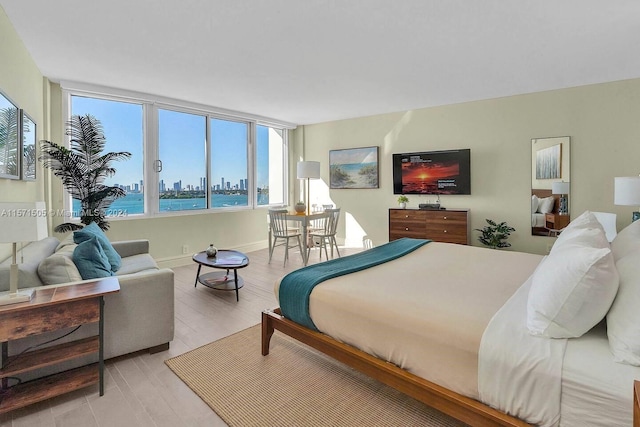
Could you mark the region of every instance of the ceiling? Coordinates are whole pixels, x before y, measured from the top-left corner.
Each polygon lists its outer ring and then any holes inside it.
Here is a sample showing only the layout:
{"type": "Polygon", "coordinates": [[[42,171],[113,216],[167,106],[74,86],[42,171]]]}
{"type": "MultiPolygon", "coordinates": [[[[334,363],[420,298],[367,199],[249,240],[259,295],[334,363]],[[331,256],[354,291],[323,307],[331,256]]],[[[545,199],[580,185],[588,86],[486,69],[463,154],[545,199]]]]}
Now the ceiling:
{"type": "Polygon", "coordinates": [[[52,81],[72,81],[137,91],[266,117],[297,124],[307,124],[563,88],[640,77],[640,2],[633,0],[357,0],[105,0],[100,2],[81,0],[0,0],[1,5],[42,73],[52,81]]]}

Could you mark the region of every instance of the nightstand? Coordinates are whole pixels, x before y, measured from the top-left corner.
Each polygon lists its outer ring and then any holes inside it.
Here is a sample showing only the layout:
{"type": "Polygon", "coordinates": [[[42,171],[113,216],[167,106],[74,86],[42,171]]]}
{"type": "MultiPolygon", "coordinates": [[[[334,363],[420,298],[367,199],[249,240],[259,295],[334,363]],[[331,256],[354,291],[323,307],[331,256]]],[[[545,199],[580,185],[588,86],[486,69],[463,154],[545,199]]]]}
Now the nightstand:
{"type": "Polygon", "coordinates": [[[552,213],[546,213],[545,216],[545,226],[549,231],[549,235],[552,235],[552,233],[557,236],[561,231],[563,229],[569,224],[570,220],[570,215],[563,215],[552,213]]]}

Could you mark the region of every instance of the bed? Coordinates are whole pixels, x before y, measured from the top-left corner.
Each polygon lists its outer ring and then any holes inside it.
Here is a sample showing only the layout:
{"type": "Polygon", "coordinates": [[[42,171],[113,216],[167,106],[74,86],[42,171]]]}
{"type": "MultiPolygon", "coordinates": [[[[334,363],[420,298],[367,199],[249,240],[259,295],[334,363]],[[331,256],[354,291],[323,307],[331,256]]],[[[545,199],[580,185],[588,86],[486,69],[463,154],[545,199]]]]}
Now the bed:
{"type": "MultiPolygon", "coordinates": [[[[619,233],[618,256],[599,235],[604,232],[590,212],[586,212],[573,221],[575,230],[566,229],[548,257],[537,255],[434,242],[424,244],[398,258],[364,269],[324,280],[313,288],[307,301],[309,324],[292,309],[289,294],[281,294],[281,282],[287,287],[297,280],[294,271],[275,285],[282,309],[263,311],[262,330],[262,355],[268,355],[270,338],[277,329],[419,400],[471,425],[607,425],[631,425],[634,378],[640,378],[640,362],[621,363],[612,356],[604,318],[614,312],[623,314],[611,319],[616,328],[629,324],[628,313],[636,311],[627,307],[630,283],[635,284],[637,262],[627,260],[627,253],[640,252],[640,224],[619,233]],[[540,291],[539,283],[553,282],[552,299],[559,300],[557,280],[572,281],[561,273],[559,263],[582,251],[598,259],[590,273],[597,285],[583,292],[588,299],[582,306],[577,320],[557,320],[540,328],[540,316],[547,308],[536,305],[550,296],[540,291]],[[628,294],[620,304],[617,295],[628,294]]],[[[359,258],[342,257],[352,266],[359,258]]],[[[634,337],[637,330],[618,334],[634,337]]]]}
{"type": "Polygon", "coordinates": [[[559,195],[554,195],[551,190],[545,189],[531,189],[532,198],[531,219],[532,235],[549,236],[549,231],[546,227],[545,213],[558,213],[559,205],[559,195]]]}

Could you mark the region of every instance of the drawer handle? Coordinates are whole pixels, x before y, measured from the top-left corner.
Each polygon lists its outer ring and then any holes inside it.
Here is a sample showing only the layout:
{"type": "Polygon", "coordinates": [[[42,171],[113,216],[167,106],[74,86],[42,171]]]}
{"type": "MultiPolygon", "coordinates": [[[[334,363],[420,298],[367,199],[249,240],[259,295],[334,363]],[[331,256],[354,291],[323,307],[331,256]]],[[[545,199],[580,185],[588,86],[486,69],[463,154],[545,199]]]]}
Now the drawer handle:
{"type": "Polygon", "coordinates": [[[405,231],[409,231],[409,228],[407,227],[406,226],[405,231]]]}
{"type": "Polygon", "coordinates": [[[444,216],[444,220],[448,219],[446,218],[448,217],[444,216]]]}
{"type": "Polygon", "coordinates": [[[444,230],[444,233],[447,233],[447,230],[444,230]]]}
{"type": "Polygon", "coordinates": [[[408,218],[409,216],[410,215],[405,215],[405,218],[408,218]]]}

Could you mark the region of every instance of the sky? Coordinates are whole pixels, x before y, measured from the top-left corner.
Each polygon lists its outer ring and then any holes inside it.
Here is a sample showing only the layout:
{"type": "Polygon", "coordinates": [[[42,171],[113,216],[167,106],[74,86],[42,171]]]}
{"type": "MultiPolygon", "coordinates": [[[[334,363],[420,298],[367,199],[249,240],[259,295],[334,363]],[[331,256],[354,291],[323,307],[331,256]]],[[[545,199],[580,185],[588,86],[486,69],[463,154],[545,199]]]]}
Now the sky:
{"type": "MultiPolygon", "coordinates": [[[[172,188],[174,183],[182,179],[182,187],[200,185],[200,178],[206,176],[205,129],[206,117],[168,110],[158,109],[159,157],[162,162],[162,169],[158,180],[164,180],[165,188],[172,188]]],[[[139,104],[121,102],[76,96],[72,96],[72,115],[91,114],[101,121],[107,142],[106,151],[126,151],[132,154],[131,159],[114,162],[117,175],[107,180],[107,184],[131,185],[140,182],[143,178],[143,107],[139,104]]],[[[220,184],[222,177],[233,185],[239,184],[240,179],[247,179],[247,124],[211,118],[212,146],[212,185],[220,184]]],[[[259,125],[257,130],[258,186],[268,185],[268,128],[259,125]]]]}

